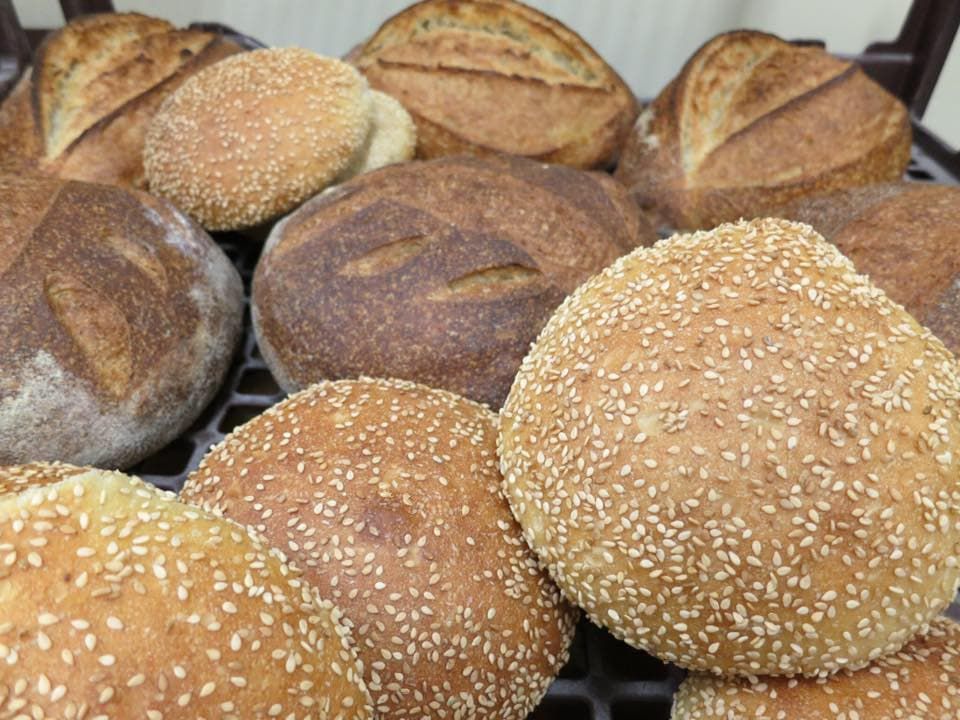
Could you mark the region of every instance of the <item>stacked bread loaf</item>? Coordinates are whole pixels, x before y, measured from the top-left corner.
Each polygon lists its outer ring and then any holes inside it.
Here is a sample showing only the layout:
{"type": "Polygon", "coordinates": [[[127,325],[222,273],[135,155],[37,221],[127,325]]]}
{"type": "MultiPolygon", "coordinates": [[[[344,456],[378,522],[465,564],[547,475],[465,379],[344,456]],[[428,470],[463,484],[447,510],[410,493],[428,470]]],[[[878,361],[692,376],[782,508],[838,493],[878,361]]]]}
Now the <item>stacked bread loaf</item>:
{"type": "Polygon", "coordinates": [[[675,720],[958,718],[958,626],[941,616],[960,583],[960,391],[955,188],[900,182],[912,142],[906,108],[852,63],[757,31],[730,32],[707,41],[643,111],[620,77],[581,37],[551,17],[513,0],[422,0],[389,19],[343,61],[298,48],[249,50],[239,39],[131,13],[87,16],[48,36],[0,115],[0,433],[0,537],[0,717],[438,718],[524,720],[566,664],[580,612],[627,644],[689,670],[672,707],[675,720]],[[198,422],[223,383],[242,331],[245,357],[292,395],[241,425],[223,407],[240,374],[198,422]],[[120,473],[186,433],[196,445],[189,477],[168,477],[179,498],[120,473]],[[224,247],[253,282],[246,324],[242,282],[224,247]],[[664,227],[697,230],[655,242],[664,227]]]}

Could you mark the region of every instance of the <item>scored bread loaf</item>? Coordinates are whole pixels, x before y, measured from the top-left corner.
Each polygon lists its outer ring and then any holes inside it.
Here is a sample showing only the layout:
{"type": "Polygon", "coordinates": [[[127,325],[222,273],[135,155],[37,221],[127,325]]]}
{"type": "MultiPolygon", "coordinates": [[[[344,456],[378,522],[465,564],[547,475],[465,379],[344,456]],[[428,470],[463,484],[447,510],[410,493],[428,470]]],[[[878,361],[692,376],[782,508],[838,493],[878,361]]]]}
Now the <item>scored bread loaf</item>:
{"type": "Polygon", "coordinates": [[[832,57],[820,48],[793,45],[765,32],[739,31],[718,35],[695,52],[679,74],[640,115],[626,145],[616,173],[655,225],[679,229],[707,229],[721,222],[758,217],[798,197],[846,187],[899,179],[909,161],[911,134],[907,109],[853,63],[832,57]]]}
{"type": "Polygon", "coordinates": [[[134,13],[108,13],[81,17],[49,35],[38,48],[33,64],[0,108],[0,171],[9,172],[37,171],[66,178],[143,188],[142,151],[147,124],[165,97],[195,71],[243,49],[236,43],[209,32],[178,29],[166,21],[134,13]]]}
{"type": "Polygon", "coordinates": [[[895,301],[902,304],[922,324],[930,328],[955,355],[960,351],[960,188],[929,183],[898,182],[847,189],[802,200],[777,212],[782,216],[809,224],[850,258],[859,272],[865,273],[895,301]]]}
{"type": "Polygon", "coordinates": [[[321,720],[366,720],[374,716],[356,656],[339,610],[319,596],[264,538],[235,523],[178,501],[175,496],[120,473],[58,465],[37,464],[0,469],[0,652],[0,718],[227,718],[321,720]]]}
{"type": "Polygon", "coordinates": [[[418,130],[417,156],[426,159],[445,155],[507,153],[584,168],[604,167],[615,160],[638,110],[635,98],[620,77],[582,38],[553,18],[514,0],[423,0],[387,20],[367,42],[348,56],[367,77],[373,87],[395,96],[413,116],[418,130]]]}
{"type": "Polygon", "coordinates": [[[275,227],[254,274],[252,312],[259,347],[280,385],[290,392],[316,381],[364,375],[404,378],[447,389],[498,408],[528,346],[565,293],[640,242],[653,242],[656,234],[639,226],[636,212],[625,192],[611,178],[559,166],[545,166],[528,160],[504,157],[495,159],[453,158],[396,165],[362,175],[314,198],[275,227]]]}
{"type": "Polygon", "coordinates": [[[110,467],[127,467],[173,439],[195,419],[220,386],[240,333],[243,301],[241,281],[231,262],[204,232],[162,199],[113,187],[39,176],[19,177],[0,177],[0,235],[6,240],[0,247],[0,373],[0,464],[54,459],[110,467]]]}

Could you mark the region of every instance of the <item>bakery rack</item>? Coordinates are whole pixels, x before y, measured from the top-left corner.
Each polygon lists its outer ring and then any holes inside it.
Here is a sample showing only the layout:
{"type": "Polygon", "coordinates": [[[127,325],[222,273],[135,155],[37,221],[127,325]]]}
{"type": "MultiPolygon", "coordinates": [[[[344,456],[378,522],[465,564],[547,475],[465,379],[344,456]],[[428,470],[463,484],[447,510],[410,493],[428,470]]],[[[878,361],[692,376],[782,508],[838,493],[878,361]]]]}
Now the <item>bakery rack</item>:
{"type": "MultiPolygon", "coordinates": [[[[625,644],[584,620],[577,631],[570,660],[530,720],[668,720],[673,695],[685,673],[625,644]]],[[[869,74],[902,99],[910,109],[914,127],[914,147],[906,176],[910,181],[960,184],[960,152],[951,149],[920,123],[960,23],[960,0],[913,0],[896,41],[872,43],[863,53],[851,57],[861,63],[869,74]]],[[[186,433],[129,471],[165,489],[177,491],[208,450],[234,428],[252,418],[285,397],[258,351],[251,327],[249,305],[250,284],[261,244],[238,234],[222,234],[215,237],[237,267],[243,279],[246,297],[243,338],[221,391],[186,433]]],[[[0,92],[12,85],[46,31],[20,27],[11,0],[0,0],[0,92]]],[[[112,0],[60,0],[66,20],[80,14],[113,10],[112,0]]],[[[258,44],[222,26],[204,25],[239,39],[244,45],[258,44]]],[[[954,605],[949,613],[960,620],[960,606],[954,605]]]]}

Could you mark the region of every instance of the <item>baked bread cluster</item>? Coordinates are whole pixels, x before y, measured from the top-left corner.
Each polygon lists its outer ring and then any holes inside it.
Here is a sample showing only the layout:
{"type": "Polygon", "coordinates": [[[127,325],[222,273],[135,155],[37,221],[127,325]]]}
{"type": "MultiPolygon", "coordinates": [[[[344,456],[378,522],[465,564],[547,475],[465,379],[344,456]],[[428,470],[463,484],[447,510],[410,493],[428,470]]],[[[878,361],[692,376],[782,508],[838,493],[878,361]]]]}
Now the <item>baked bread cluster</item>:
{"type": "Polygon", "coordinates": [[[710,38],[645,108],[590,44],[554,18],[514,0],[423,0],[390,17],[342,61],[301,48],[266,48],[227,29],[184,29],[134,12],[86,16],[47,36],[0,112],[0,718],[208,718],[525,720],[567,664],[580,614],[626,643],[688,671],[672,706],[673,720],[955,720],[960,714],[958,626],[944,615],[960,584],[960,425],[958,189],[902,181],[912,142],[907,108],[856,66],[821,49],[745,29],[710,38]],[[250,363],[290,395],[238,426],[224,405],[241,400],[250,363]],[[188,471],[165,479],[178,496],[115,469],[150,475],[184,446],[193,448],[188,471]]]}

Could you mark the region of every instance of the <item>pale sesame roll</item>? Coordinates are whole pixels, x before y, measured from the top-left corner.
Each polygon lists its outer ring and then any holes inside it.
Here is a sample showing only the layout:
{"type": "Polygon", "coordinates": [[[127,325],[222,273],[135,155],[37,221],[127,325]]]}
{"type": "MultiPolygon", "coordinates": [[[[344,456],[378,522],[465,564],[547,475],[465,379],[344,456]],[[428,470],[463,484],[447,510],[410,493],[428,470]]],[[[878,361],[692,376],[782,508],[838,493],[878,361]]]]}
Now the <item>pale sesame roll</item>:
{"type": "Polygon", "coordinates": [[[578,289],[556,312],[525,359],[502,413],[500,452],[508,497],[528,539],[566,595],[621,639],[684,667],[720,673],[825,675],[896,651],[943,609],[956,593],[960,520],[958,378],[955,360],[943,345],[806,225],[770,219],[723,225],[710,232],[676,236],[622,258],[578,289]]]}
{"type": "Polygon", "coordinates": [[[290,210],[328,185],[348,167],[362,147],[371,127],[372,98],[366,80],[353,67],[337,59],[324,57],[300,48],[261,49],[229,57],[193,75],[164,102],[149,126],[144,151],[144,165],[151,192],[167,197],[209,230],[232,230],[257,225],[290,210]]]}
{"type": "Polygon", "coordinates": [[[193,718],[287,718],[301,720],[366,720],[374,715],[339,609],[319,598],[277,550],[269,548],[259,536],[237,524],[177,501],[175,496],[124,474],[58,464],[36,464],[0,469],[0,718],[140,718],[170,720],[193,718]]]}

